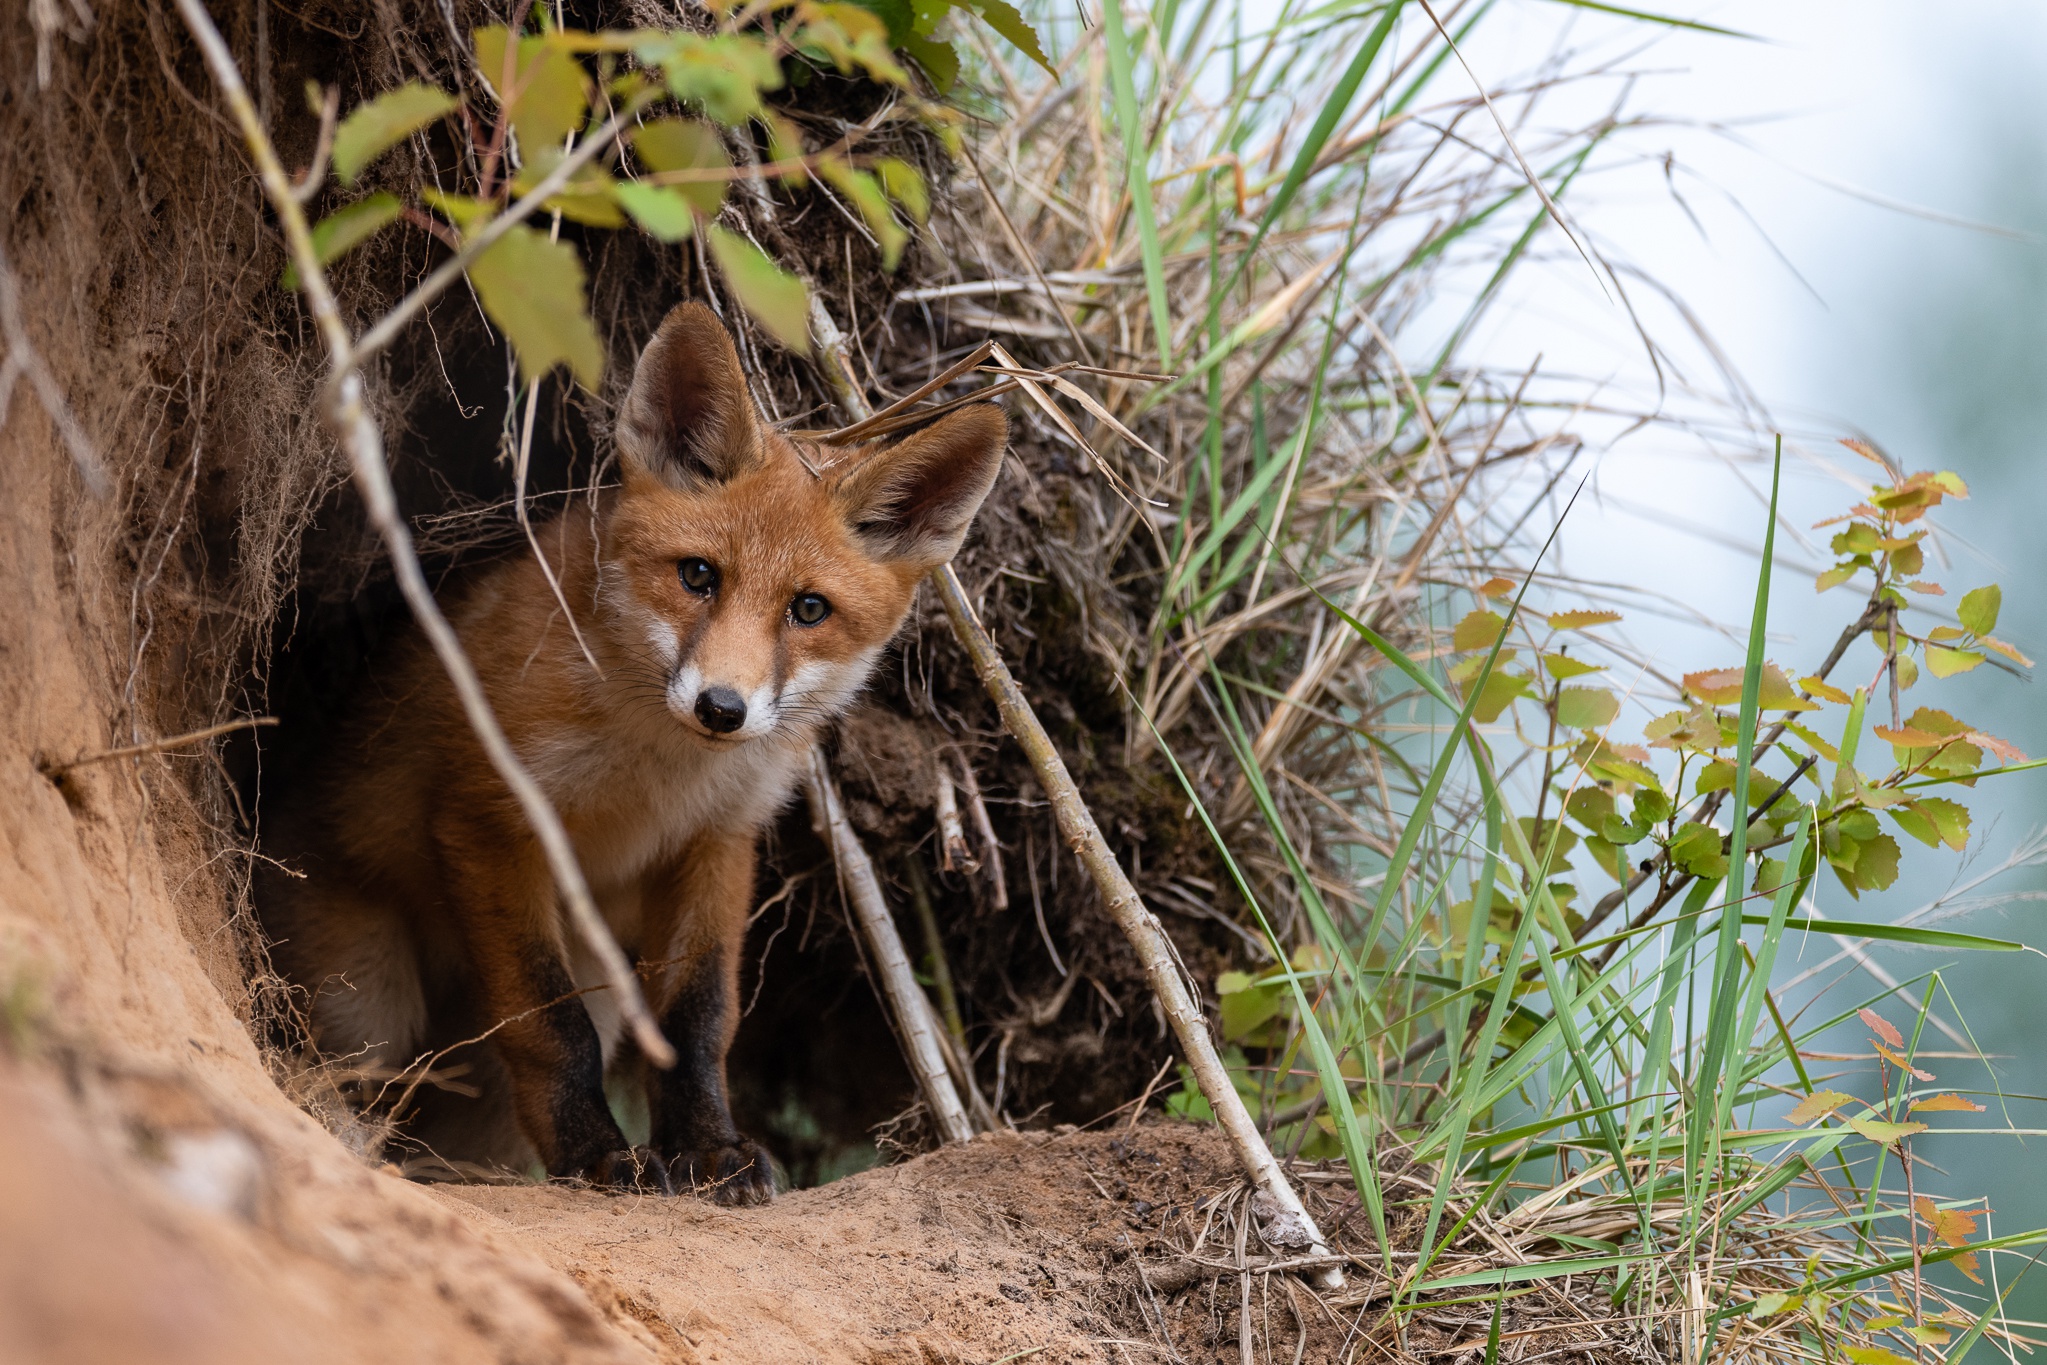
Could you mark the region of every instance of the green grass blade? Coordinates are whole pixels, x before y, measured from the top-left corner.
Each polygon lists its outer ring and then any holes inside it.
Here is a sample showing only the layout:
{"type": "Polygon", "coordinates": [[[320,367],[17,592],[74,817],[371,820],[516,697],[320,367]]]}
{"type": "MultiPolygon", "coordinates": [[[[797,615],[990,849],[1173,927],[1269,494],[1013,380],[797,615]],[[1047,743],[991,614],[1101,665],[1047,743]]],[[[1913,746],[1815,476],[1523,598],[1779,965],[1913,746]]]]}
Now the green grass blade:
{"type": "Polygon", "coordinates": [[[1124,143],[1127,185],[1137,229],[1158,354],[1168,364],[1172,355],[1170,314],[1163,270],[1163,259],[1149,169],[1150,155],[1135,90],[1134,63],[1120,0],[1108,0],[1102,6],[1104,43],[1110,70],[1114,106],[1124,143]]]}

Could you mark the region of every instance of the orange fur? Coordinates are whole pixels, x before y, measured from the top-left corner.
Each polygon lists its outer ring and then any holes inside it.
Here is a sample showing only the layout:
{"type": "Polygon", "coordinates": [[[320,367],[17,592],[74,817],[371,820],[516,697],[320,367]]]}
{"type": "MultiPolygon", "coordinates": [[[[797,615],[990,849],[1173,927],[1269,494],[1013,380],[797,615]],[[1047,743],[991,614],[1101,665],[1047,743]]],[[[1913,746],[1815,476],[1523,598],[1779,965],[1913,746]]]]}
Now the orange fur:
{"type": "Polygon", "coordinates": [[[650,1081],[655,1151],[628,1152],[603,1098],[603,1071],[619,1040],[615,1008],[565,925],[543,860],[521,816],[481,752],[433,655],[415,636],[361,698],[338,744],[269,822],[266,847],[306,877],[265,876],[258,895],[279,963],[309,995],[320,1050],[389,1072],[489,1028],[491,1037],[447,1057],[479,1094],[462,1098],[427,1088],[409,1123],[415,1141],[451,1164],[543,1165],[550,1174],[649,1185],[714,1183],[721,1198],[764,1199],[773,1189],[764,1157],[731,1126],[724,1082],[758,832],[788,800],[809,747],[860,688],[905,614],[919,578],[954,552],[1000,467],[1007,423],[993,406],[967,407],[890,446],[799,449],[757,421],[730,338],[709,311],[689,303],[672,312],[643,355],[617,428],[622,485],[592,505],[569,509],[541,538],[596,666],[584,654],[533,558],[492,569],[445,606],[514,748],[559,810],[604,916],[641,967],[651,1002],[683,1061],[650,1081]]]}

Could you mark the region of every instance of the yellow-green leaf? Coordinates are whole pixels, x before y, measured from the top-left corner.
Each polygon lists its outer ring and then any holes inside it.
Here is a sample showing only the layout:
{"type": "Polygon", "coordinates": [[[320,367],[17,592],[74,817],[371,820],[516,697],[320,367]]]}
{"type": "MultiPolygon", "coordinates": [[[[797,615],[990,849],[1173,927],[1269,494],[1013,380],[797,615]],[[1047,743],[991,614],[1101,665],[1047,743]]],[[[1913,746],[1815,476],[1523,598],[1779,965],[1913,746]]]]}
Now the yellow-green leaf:
{"type": "Polygon", "coordinates": [[[1590,626],[1617,622],[1623,619],[1620,613],[1614,611],[1585,609],[1553,613],[1549,615],[1548,620],[1551,627],[1558,630],[1569,630],[1582,629],[1590,626]]]}
{"type": "Polygon", "coordinates": [[[1582,661],[1563,654],[1547,654],[1542,656],[1542,664],[1551,677],[1560,681],[1604,670],[1606,666],[1582,661]]]}
{"type": "MultiPolygon", "coordinates": [[[[610,228],[622,227],[626,220],[614,198],[615,180],[602,170],[586,170],[566,186],[562,192],[543,201],[544,207],[560,213],[569,220],[591,226],[610,228]]],[[[513,179],[514,194],[522,195],[535,188],[544,176],[538,169],[528,166],[513,179]]]]}
{"type": "Polygon", "coordinates": [[[875,162],[874,171],[888,197],[896,202],[920,225],[928,219],[930,205],[929,192],[924,177],[915,167],[900,158],[884,157],[875,162]]]}
{"type": "Polygon", "coordinates": [[[708,226],[707,243],[726,283],[745,310],[783,345],[801,354],[809,354],[808,296],[802,281],[783,270],[745,238],[715,224],[708,226]]]}
{"type": "Polygon", "coordinates": [[[583,126],[589,106],[589,82],[579,62],[562,47],[544,36],[522,37],[508,67],[507,31],[501,24],[476,28],[473,33],[478,71],[489,82],[508,111],[526,169],[540,175],[563,154],[568,135],[583,126]]]}
{"type": "Polygon", "coordinates": [[[1682,825],[1668,847],[1671,860],[1684,870],[1696,876],[1717,878],[1726,875],[1728,863],[1720,832],[1702,823],[1688,822],[1682,825]]]}
{"type": "Polygon", "coordinates": [[[1827,1115],[1855,1100],[1855,1096],[1834,1090],[1819,1090],[1805,1097],[1786,1117],[1786,1121],[1795,1126],[1803,1126],[1827,1115]]]}
{"type": "MultiPolygon", "coordinates": [[[[324,218],[311,229],[315,256],[322,264],[337,258],[373,235],[401,214],[402,206],[393,194],[379,192],[342,208],[324,218]]],[[[282,287],[293,290],[299,287],[297,268],[288,264],[281,280],[282,287]]]]}
{"type": "Polygon", "coordinates": [[[694,229],[695,217],[691,204],[678,187],[657,185],[634,181],[621,183],[613,190],[617,201],[639,226],[650,235],[664,242],[677,242],[687,239],[694,229]]]}
{"type": "Polygon", "coordinates": [[[452,110],[458,101],[441,89],[414,81],[390,90],[353,110],[336,130],[332,152],[333,167],[342,184],[352,184],[362,170],[389,148],[452,110]]]}
{"type": "Polygon", "coordinates": [[[667,182],[700,214],[708,218],[718,212],[726,195],[727,181],[719,174],[730,169],[730,159],[715,129],[698,119],[665,119],[646,124],[635,131],[631,140],[638,157],[657,175],[689,175],[693,173],[712,173],[712,178],[667,182]]]}
{"type": "Polygon", "coordinates": [[[1862,1136],[1887,1148],[1903,1138],[1928,1130],[1928,1125],[1916,1122],[1894,1123],[1863,1117],[1846,1118],[1847,1126],[1862,1136]]]}
{"type": "Polygon", "coordinates": [[[1963,626],[1976,636],[1989,635],[1995,630],[2001,607],[2001,588],[1993,584],[1965,593],[1957,608],[1957,616],[1963,626]]]}
{"type": "Polygon", "coordinates": [[[1495,671],[1488,676],[1473,709],[1473,716],[1482,724],[1491,724],[1518,698],[1528,695],[1531,689],[1531,680],[1527,675],[1495,671]]]}
{"type": "Polygon", "coordinates": [[[523,377],[529,383],[564,362],[584,387],[594,390],[602,378],[605,351],[585,307],[585,270],[573,247],[528,227],[514,227],[470,266],[469,275],[485,311],[510,339],[523,377]]]}
{"type": "Polygon", "coordinates": [[[1816,580],[1816,590],[1823,593],[1847,581],[1857,572],[1860,566],[1852,563],[1838,565],[1820,573],[1816,580]]]}
{"type": "Polygon", "coordinates": [[[1504,618],[1489,610],[1480,608],[1464,616],[1453,629],[1452,642],[1453,649],[1460,652],[1472,650],[1489,649],[1499,637],[1506,624],[1504,618]]]}
{"type": "Polygon", "coordinates": [[[851,201],[877,242],[885,271],[894,272],[909,235],[896,220],[880,184],[872,174],[853,168],[837,156],[824,156],[818,162],[818,172],[851,201]]]}
{"type": "Polygon", "coordinates": [[[1946,1093],[1911,1102],[1908,1112],[1985,1112],[1986,1107],[1953,1093],[1946,1093]]]}
{"type": "Polygon", "coordinates": [[[1972,670],[1984,661],[1985,656],[1980,651],[1956,649],[1929,644],[1925,648],[1926,663],[1929,670],[1936,678],[1945,678],[1972,670]]]}
{"type": "Polygon", "coordinates": [[[1843,1354],[1855,1365],[1915,1365],[1911,1360],[1896,1353],[1880,1347],[1866,1346],[1843,1346],[1843,1354]]]}

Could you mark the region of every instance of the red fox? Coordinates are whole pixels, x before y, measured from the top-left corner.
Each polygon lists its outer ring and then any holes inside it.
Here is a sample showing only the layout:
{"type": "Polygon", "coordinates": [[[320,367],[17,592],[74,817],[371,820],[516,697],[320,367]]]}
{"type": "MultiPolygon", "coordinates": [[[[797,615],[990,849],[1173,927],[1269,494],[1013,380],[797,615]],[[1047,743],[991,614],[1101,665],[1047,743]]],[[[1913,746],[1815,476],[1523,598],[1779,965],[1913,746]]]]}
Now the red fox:
{"type": "Polygon", "coordinates": [[[451,1167],[531,1168],[609,1186],[706,1190],[723,1203],[765,1202],[775,1191],[770,1161],[731,1119],[724,1062],[736,1028],[739,959],[754,892],[757,835],[789,798],[821,729],[852,701],[905,616],[920,577],[953,556],[997,475],[1007,442],[1007,420],[991,403],[962,407],[893,444],[800,448],[758,420],[731,337],[707,307],[687,302],[670,312],[640,358],[615,430],[622,484],[549,532],[550,560],[596,666],[592,668],[533,557],[492,568],[445,605],[514,749],[559,810],[603,914],[637,967],[679,1064],[661,1073],[620,1055],[617,1009],[563,918],[542,852],[473,736],[435,657],[415,632],[356,701],[336,743],[267,821],[259,906],[278,967],[310,998],[310,1028],[319,1051],[372,1075],[397,1073],[429,1054],[479,1037],[441,1063],[452,1082],[422,1086],[402,1126],[409,1140],[451,1167]],[[606,1100],[606,1074],[646,1084],[651,1145],[631,1148],[606,1100]]]}

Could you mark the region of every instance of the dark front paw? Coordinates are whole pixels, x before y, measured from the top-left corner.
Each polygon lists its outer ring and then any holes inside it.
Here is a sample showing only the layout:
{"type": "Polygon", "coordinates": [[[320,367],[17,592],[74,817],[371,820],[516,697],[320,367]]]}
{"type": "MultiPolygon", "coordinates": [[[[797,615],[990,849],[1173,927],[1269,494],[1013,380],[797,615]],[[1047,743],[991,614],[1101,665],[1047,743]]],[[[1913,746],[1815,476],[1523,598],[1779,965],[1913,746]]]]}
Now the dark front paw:
{"type": "Polygon", "coordinates": [[[613,1152],[598,1159],[590,1168],[587,1175],[588,1182],[597,1188],[668,1195],[676,1194],[675,1185],[664,1159],[650,1148],[642,1146],[613,1152]]]}
{"type": "Polygon", "coordinates": [[[725,1205],[764,1204],[771,1201],[776,1191],[772,1166],[766,1153],[755,1143],[743,1136],[730,1145],[682,1152],[669,1158],[668,1171],[679,1191],[692,1191],[725,1205]]]}

